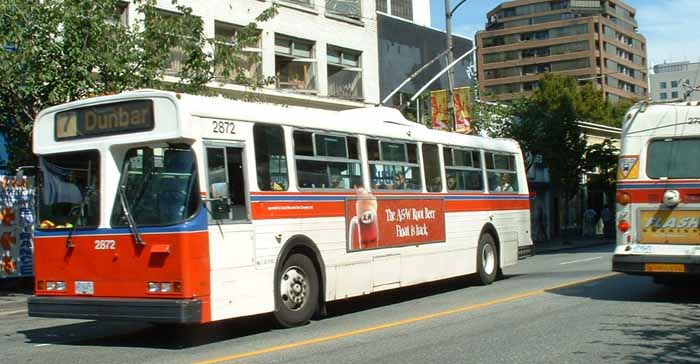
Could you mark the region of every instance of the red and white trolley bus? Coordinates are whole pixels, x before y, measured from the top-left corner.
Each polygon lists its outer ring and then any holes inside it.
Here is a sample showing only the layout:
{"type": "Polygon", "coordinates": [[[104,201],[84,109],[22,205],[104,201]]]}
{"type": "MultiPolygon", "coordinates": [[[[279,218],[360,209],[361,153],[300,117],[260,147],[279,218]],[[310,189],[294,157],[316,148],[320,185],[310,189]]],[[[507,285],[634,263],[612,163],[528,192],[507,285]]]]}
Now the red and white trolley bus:
{"type": "Polygon", "coordinates": [[[681,276],[700,274],[700,164],[698,160],[700,153],[700,106],[696,102],[690,103],[651,104],[641,103],[632,108],[627,115],[622,134],[617,193],[617,245],[613,259],[613,271],[654,276],[657,282],[665,283],[681,276]]]}
{"type": "Polygon", "coordinates": [[[34,152],[39,156],[41,173],[36,236],[36,295],[28,300],[30,316],[161,322],[205,322],[269,312],[285,327],[307,322],[327,302],[477,272],[483,285],[493,282],[501,268],[517,263],[519,250],[531,247],[528,191],[521,152],[516,141],[462,135],[432,130],[408,121],[395,109],[376,107],[336,112],[146,90],[78,101],[44,110],[37,118],[34,131],[34,152]]]}

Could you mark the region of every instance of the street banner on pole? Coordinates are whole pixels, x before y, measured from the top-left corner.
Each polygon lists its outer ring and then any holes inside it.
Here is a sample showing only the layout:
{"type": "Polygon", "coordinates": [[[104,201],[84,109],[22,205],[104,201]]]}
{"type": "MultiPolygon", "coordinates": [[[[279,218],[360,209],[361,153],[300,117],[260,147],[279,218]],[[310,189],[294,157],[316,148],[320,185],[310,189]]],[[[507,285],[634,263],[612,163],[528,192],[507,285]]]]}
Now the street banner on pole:
{"type": "Polygon", "coordinates": [[[459,88],[455,88],[453,92],[455,112],[455,132],[466,134],[471,132],[471,123],[472,119],[471,104],[471,91],[470,87],[463,87],[459,88]]]}
{"type": "Polygon", "coordinates": [[[447,90],[437,90],[431,92],[432,125],[433,129],[442,130],[449,130],[449,124],[448,103],[447,90]]]}

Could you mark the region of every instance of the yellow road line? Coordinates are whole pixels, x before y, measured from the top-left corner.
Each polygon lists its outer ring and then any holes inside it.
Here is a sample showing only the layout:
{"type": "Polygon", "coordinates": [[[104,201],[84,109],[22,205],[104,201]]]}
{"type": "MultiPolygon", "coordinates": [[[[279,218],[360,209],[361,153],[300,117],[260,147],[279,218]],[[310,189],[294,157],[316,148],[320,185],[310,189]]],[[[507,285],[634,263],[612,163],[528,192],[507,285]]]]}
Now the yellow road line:
{"type": "Polygon", "coordinates": [[[465,306],[452,309],[383,324],[322,337],[275,346],[254,351],[226,356],[194,362],[193,364],[211,364],[241,359],[286,350],[317,344],[340,339],[387,329],[442,317],[475,310],[491,306],[515,301],[544,294],[548,291],[567,288],[578,285],[584,284],[618,275],[620,273],[609,273],[586,279],[541,289],[526,292],[511,296],[482,303],[465,306]]]}

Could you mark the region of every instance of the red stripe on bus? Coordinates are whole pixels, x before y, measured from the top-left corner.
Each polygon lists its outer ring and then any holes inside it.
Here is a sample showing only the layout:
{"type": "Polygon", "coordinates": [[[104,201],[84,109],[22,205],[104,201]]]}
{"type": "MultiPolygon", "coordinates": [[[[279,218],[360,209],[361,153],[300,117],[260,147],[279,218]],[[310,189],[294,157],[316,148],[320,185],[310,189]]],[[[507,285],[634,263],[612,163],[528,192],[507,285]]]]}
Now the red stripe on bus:
{"type": "MultiPolygon", "coordinates": [[[[651,189],[629,190],[621,190],[621,192],[627,193],[631,198],[631,203],[662,203],[664,193],[668,190],[665,188],[649,188],[651,189]]],[[[700,203],[700,188],[696,189],[678,189],[681,198],[681,202],[686,203],[700,203]]]]}
{"type": "MultiPolygon", "coordinates": [[[[345,217],[345,201],[299,202],[256,202],[252,203],[252,215],[253,219],[277,219],[300,218],[337,217],[345,217]]],[[[494,211],[495,210],[520,210],[529,209],[529,200],[524,200],[520,199],[518,200],[445,200],[446,212],[494,211]]]]}

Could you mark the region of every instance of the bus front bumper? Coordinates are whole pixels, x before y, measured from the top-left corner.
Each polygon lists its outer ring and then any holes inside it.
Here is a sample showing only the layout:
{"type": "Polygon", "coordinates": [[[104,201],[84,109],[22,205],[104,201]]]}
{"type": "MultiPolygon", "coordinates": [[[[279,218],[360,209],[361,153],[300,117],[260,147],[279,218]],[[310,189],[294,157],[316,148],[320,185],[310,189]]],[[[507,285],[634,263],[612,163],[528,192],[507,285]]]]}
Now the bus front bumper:
{"type": "Polygon", "coordinates": [[[132,299],[59,297],[39,296],[30,296],[28,300],[28,315],[34,317],[63,318],[94,320],[121,321],[133,321],[167,323],[199,323],[202,319],[202,304],[201,300],[175,299],[132,299]]]}
{"type": "Polygon", "coordinates": [[[617,254],[613,256],[612,267],[613,271],[630,274],[647,275],[667,275],[672,274],[695,275],[700,275],[700,256],[653,255],[627,255],[617,254]]]}

